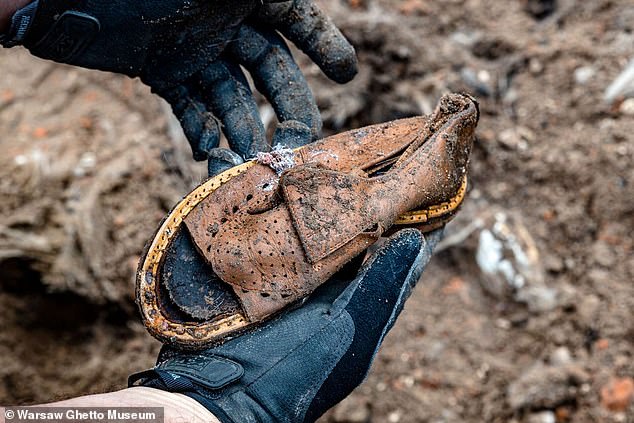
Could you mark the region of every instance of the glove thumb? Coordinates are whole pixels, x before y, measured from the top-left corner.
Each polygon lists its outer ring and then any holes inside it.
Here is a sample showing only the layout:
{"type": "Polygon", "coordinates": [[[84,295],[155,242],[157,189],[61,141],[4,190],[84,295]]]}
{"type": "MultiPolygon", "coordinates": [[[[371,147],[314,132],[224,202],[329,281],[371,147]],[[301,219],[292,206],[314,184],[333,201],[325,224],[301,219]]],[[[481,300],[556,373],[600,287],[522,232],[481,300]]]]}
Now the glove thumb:
{"type": "Polygon", "coordinates": [[[424,236],[416,229],[405,229],[395,234],[367,260],[356,278],[338,297],[332,304],[332,310],[335,314],[343,309],[351,316],[354,323],[354,337],[350,346],[320,389],[308,411],[306,421],[314,421],[325,411],[341,400],[365,379],[371,364],[385,336],[394,324],[413,288],[419,279],[424,268],[431,258],[433,249],[441,237],[443,230],[437,230],[424,236]]]}

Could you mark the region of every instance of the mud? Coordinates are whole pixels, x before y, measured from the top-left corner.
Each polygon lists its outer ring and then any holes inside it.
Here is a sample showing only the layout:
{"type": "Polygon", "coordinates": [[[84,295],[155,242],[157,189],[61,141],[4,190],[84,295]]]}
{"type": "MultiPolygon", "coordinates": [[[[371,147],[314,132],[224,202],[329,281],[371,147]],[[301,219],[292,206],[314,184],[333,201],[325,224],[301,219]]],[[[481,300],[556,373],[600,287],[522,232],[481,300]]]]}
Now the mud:
{"type": "MultiPolygon", "coordinates": [[[[634,9],[630,1],[514,1],[330,0],[322,2],[359,51],[360,74],[347,86],[334,86],[304,56],[299,56],[324,116],[327,133],[432,111],[441,93],[464,90],[479,98],[481,117],[472,155],[470,196],[447,234],[461,242],[447,245],[436,255],[383,348],[365,384],[323,418],[324,422],[441,422],[634,421],[634,407],[626,392],[634,375],[634,270],[632,229],[634,225],[634,111],[629,100],[606,104],[603,93],[634,55],[634,9]],[[526,280],[533,293],[555,292],[555,296],[534,295],[529,303],[511,289],[497,289],[477,264],[479,223],[495,222],[491,213],[509,217],[512,230],[528,233],[539,255],[530,262],[538,277],[526,280]]],[[[135,80],[49,64],[14,50],[0,52],[3,77],[0,83],[0,217],[0,403],[25,404],[124,387],[128,373],[151,365],[159,345],[142,329],[133,304],[133,274],[141,250],[163,216],[183,194],[203,178],[206,168],[190,161],[189,147],[165,107],[135,80]]]]}

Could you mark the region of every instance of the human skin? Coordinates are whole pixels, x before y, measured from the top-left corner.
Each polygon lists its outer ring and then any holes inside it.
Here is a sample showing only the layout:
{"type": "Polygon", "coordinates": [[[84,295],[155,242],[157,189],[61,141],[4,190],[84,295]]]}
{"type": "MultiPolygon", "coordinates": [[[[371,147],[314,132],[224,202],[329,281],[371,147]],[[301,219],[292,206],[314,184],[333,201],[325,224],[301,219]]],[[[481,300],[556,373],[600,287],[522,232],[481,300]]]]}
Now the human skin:
{"type": "MultiPolygon", "coordinates": [[[[38,405],[45,407],[69,407],[73,408],[82,407],[102,407],[106,408],[125,407],[159,407],[164,409],[164,423],[221,423],[218,419],[194,399],[181,394],[168,392],[146,387],[133,387],[109,393],[89,395],[52,403],[38,405]]],[[[0,410],[0,422],[4,422],[4,410],[0,410]]]]}
{"type": "Polygon", "coordinates": [[[10,20],[13,15],[16,11],[30,3],[33,0],[0,0],[0,33],[3,33],[7,31],[9,27],[10,20]]]}

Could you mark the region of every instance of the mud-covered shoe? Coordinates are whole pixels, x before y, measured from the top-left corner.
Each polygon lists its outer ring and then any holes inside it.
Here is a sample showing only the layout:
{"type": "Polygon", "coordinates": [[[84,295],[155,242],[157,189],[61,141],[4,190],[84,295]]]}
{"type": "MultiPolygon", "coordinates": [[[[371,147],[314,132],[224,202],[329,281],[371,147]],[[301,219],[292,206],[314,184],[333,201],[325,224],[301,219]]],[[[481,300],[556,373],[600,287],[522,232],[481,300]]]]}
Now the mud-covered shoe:
{"type": "Polygon", "coordinates": [[[166,343],[189,349],[201,348],[256,324],[304,298],[348,262],[363,252],[384,234],[395,228],[415,227],[425,232],[439,227],[452,218],[463,199],[466,189],[468,159],[479,114],[477,104],[469,95],[452,94],[444,96],[432,116],[405,119],[372,126],[336,135],[294,150],[279,149],[224,172],[198,186],[177,205],[163,222],[141,261],[137,277],[137,300],[145,326],[153,336],[166,343]]]}

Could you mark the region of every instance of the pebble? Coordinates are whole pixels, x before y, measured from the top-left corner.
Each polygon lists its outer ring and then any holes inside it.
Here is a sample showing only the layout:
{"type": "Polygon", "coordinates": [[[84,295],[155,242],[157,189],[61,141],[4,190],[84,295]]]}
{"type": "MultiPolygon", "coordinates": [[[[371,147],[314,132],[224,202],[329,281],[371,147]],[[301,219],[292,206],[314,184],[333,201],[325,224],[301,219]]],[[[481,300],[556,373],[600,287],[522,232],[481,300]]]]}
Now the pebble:
{"type": "Polygon", "coordinates": [[[365,401],[361,401],[353,396],[349,396],[336,406],[333,411],[332,420],[337,423],[363,423],[369,421],[371,415],[369,407],[365,401]]]}
{"type": "Polygon", "coordinates": [[[527,423],[556,423],[556,418],[555,414],[551,411],[544,411],[539,413],[531,414],[527,419],[527,423]]]}
{"type": "Polygon", "coordinates": [[[498,136],[498,142],[505,147],[510,149],[524,151],[528,149],[529,143],[535,139],[535,134],[528,128],[521,126],[518,127],[506,129],[500,132],[498,136]]]}
{"type": "Polygon", "coordinates": [[[596,295],[590,294],[582,297],[580,301],[577,306],[577,311],[579,318],[580,322],[586,326],[591,327],[595,325],[598,313],[601,303],[600,299],[596,295]]]}
{"type": "Polygon", "coordinates": [[[531,58],[529,61],[529,72],[534,75],[542,74],[544,67],[541,61],[535,58],[531,58]]]}
{"type": "Polygon", "coordinates": [[[544,258],[544,265],[545,269],[549,271],[554,273],[558,273],[564,270],[564,264],[562,259],[554,254],[546,254],[544,258]]]}
{"type": "Polygon", "coordinates": [[[596,263],[604,267],[610,267],[614,265],[616,261],[616,258],[612,248],[609,245],[602,241],[598,241],[593,244],[592,251],[593,256],[596,263]]]}
{"type": "Polygon", "coordinates": [[[617,29],[624,32],[630,33],[634,32],[634,6],[626,6],[620,10],[614,19],[614,24],[617,29]]]}
{"type": "Polygon", "coordinates": [[[479,36],[477,33],[471,32],[466,32],[458,31],[453,33],[452,33],[450,37],[452,41],[464,47],[470,47],[478,40],[479,36]]]}
{"type": "Polygon", "coordinates": [[[559,305],[558,292],[556,289],[543,286],[532,286],[519,290],[515,296],[516,300],[526,304],[529,310],[534,313],[541,313],[555,309],[559,305]]]}
{"type": "Polygon", "coordinates": [[[595,285],[602,285],[611,280],[611,275],[609,271],[601,268],[593,268],[588,271],[588,280],[595,285]]]}
{"type": "Polygon", "coordinates": [[[576,83],[580,85],[584,85],[590,81],[595,75],[597,71],[593,67],[589,66],[582,66],[575,69],[574,74],[574,78],[576,83]]]}
{"type": "Polygon", "coordinates": [[[487,71],[481,70],[476,72],[473,68],[463,68],[460,73],[463,80],[466,85],[477,94],[484,97],[488,97],[492,96],[494,91],[490,84],[490,75],[487,71]]]}
{"type": "Polygon", "coordinates": [[[628,98],[622,102],[619,108],[619,110],[623,115],[630,116],[634,116],[634,98],[628,98]]]}
{"type": "MultiPolygon", "coordinates": [[[[611,103],[622,97],[626,97],[631,94],[634,83],[634,60],[631,60],[626,67],[606,89],[604,95],[604,99],[607,103],[611,103]]],[[[626,99],[621,106],[622,107],[628,101],[626,99]]]]}
{"type": "Polygon", "coordinates": [[[575,399],[579,386],[588,379],[588,375],[584,372],[582,368],[571,362],[565,365],[546,365],[540,361],[530,367],[509,385],[507,398],[512,409],[516,411],[524,409],[553,409],[562,404],[575,399]]]}
{"type": "Polygon", "coordinates": [[[614,412],[625,412],[634,398],[634,380],[628,376],[623,378],[615,378],[611,380],[602,388],[600,393],[602,406],[607,409],[614,412]]]}
{"type": "Polygon", "coordinates": [[[568,364],[572,361],[572,357],[569,349],[565,347],[560,347],[555,349],[550,356],[550,361],[553,365],[558,366],[562,366],[568,364]]]}
{"type": "Polygon", "coordinates": [[[401,414],[398,412],[393,412],[388,415],[388,422],[391,423],[396,423],[400,422],[401,418],[401,414]]]}

